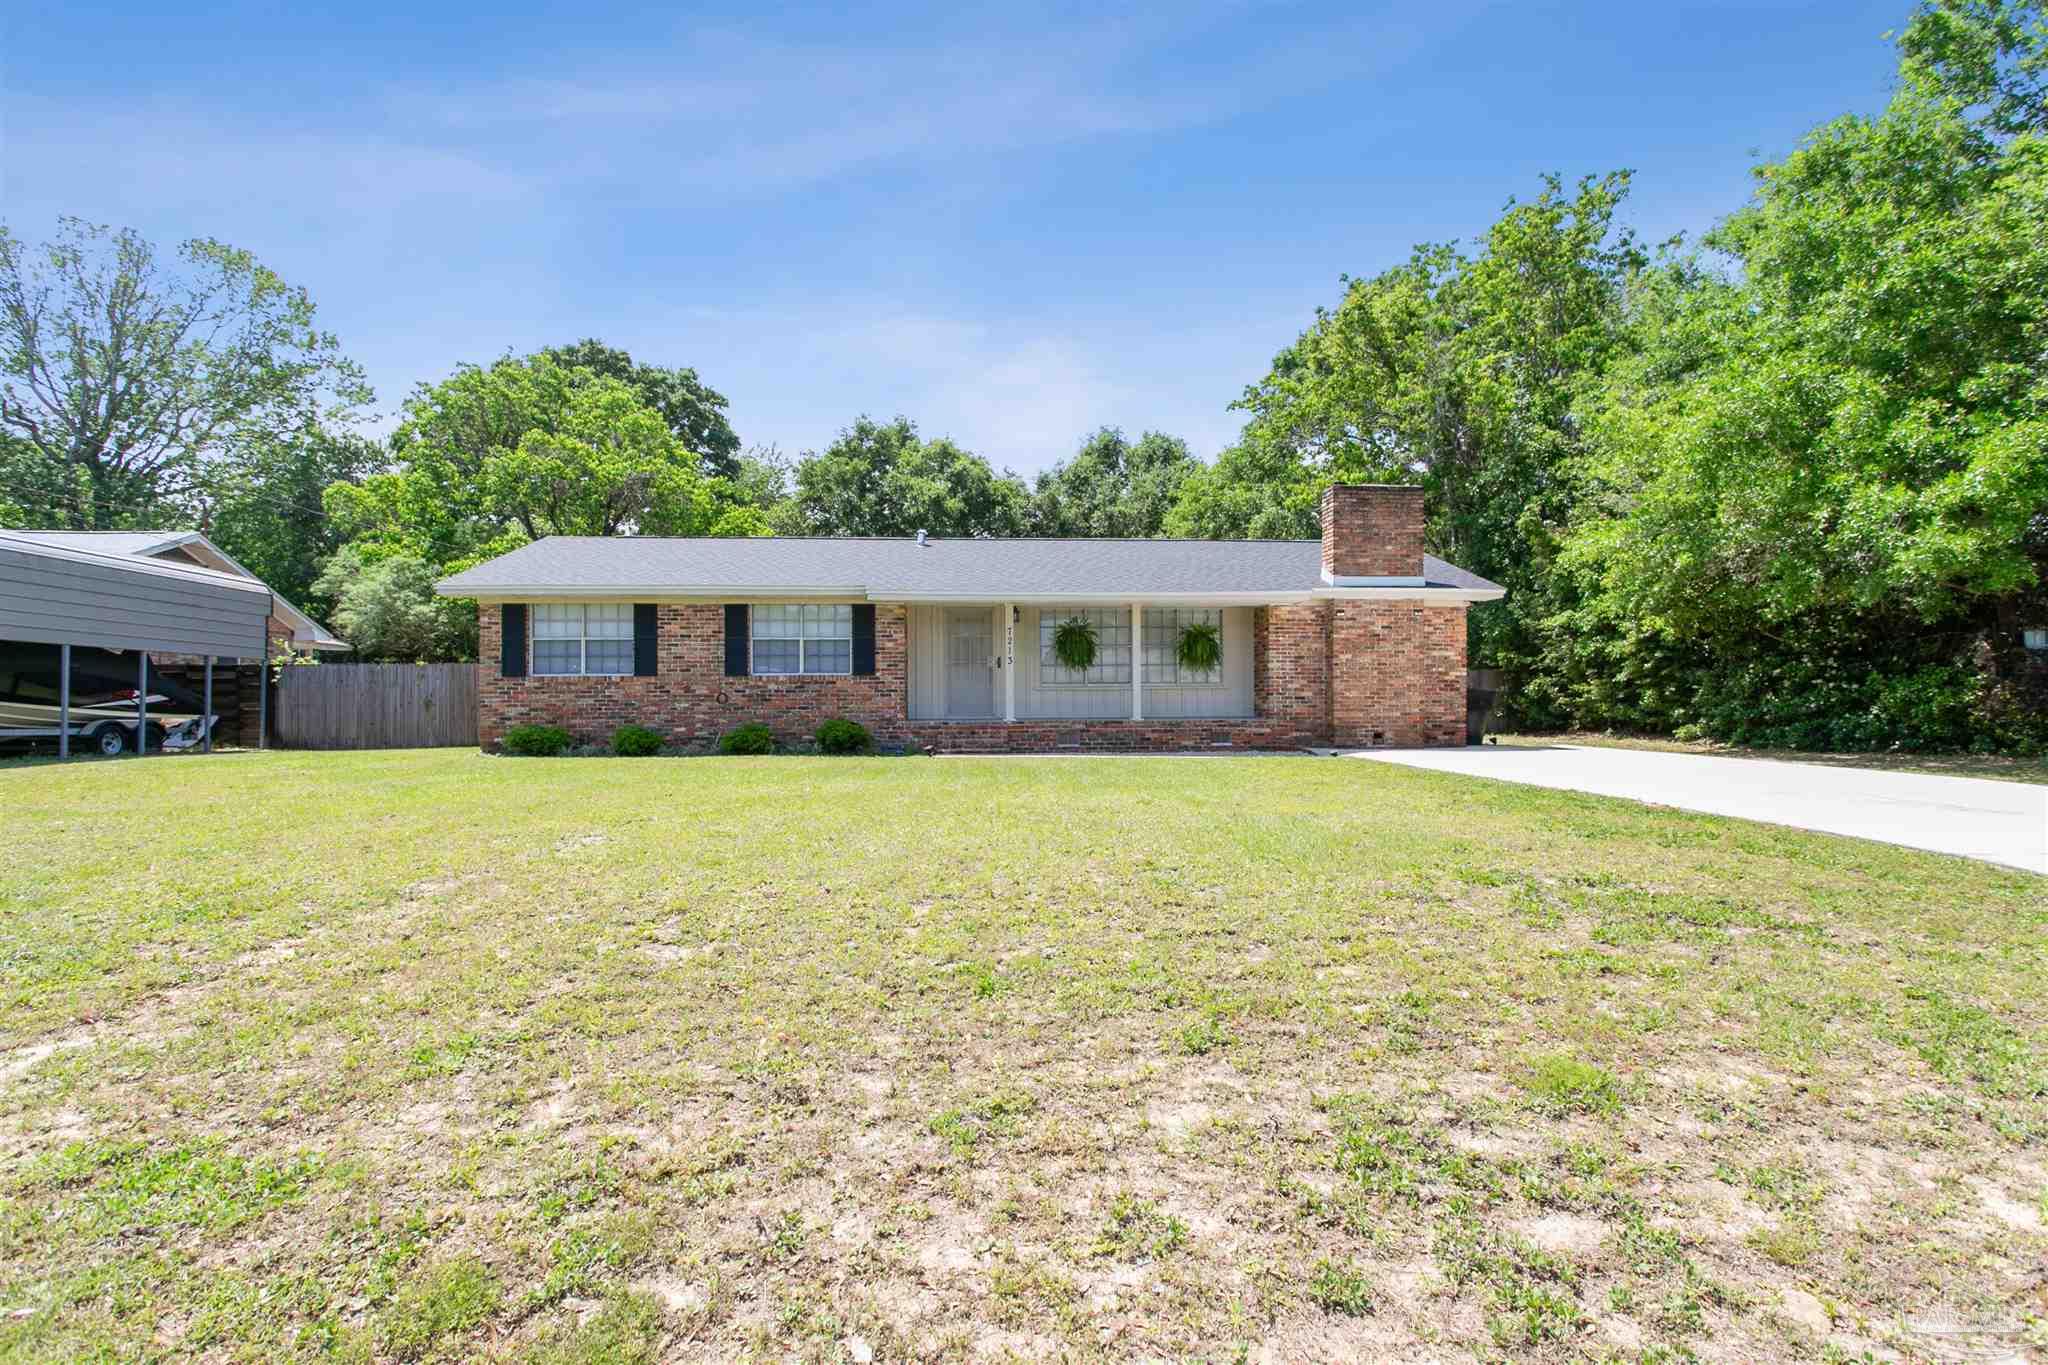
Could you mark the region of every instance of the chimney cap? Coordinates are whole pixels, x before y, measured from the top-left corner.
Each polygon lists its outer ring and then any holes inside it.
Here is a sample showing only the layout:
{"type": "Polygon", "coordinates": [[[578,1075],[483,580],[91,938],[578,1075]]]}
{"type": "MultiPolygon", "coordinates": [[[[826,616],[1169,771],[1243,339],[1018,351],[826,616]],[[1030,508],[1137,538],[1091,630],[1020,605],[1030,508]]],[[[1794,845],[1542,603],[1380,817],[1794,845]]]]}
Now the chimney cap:
{"type": "Polygon", "coordinates": [[[928,530],[921,528],[915,532],[916,545],[925,546],[928,542],[928,530]]]}

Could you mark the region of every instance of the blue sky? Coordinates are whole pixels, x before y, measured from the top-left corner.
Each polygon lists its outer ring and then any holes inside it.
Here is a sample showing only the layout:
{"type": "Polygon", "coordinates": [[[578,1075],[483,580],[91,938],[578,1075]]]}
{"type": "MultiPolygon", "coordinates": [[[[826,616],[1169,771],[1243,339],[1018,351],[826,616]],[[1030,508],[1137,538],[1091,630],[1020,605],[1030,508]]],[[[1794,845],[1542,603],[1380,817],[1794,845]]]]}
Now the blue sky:
{"type": "Polygon", "coordinates": [[[1546,172],[1637,171],[1629,221],[1648,237],[1701,229],[1744,199],[1754,161],[1783,154],[1816,122],[1882,104],[1892,60],[1881,35],[1904,20],[1908,2],[1267,5],[1188,3],[1151,11],[842,6],[790,9],[355,3],[193,6],[110,0],[0,19],[0,215],[19,236],[42,238],[61,212],[139,229],[162,244],[203,234],[241,245],[315,296],[324,322],[369,371],[386,417],[415,383],[503,353],[594,334],[657,363],[691,365],[728,397],[741,439],[798,453],[862,414],[901,414],[1024,473],[1055,463],[1099,424],[1171,431],[1212,456],[1240,425],[1227,405],[1338,289],[1338,275],[1375,273],[1420,241],[1470,237],[1546,172]]]}

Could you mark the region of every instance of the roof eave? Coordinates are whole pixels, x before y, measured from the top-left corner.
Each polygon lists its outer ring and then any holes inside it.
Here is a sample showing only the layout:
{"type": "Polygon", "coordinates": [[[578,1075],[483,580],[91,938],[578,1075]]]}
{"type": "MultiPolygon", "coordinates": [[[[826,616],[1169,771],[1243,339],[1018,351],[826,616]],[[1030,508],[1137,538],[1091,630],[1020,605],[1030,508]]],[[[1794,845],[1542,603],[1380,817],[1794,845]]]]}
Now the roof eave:
{"type": "Polygon", "coordinates": [[[1266,590],[1041,592],[1024,588],[1000,591],[925,592],[873,590],[861,585],[497,584],[464,584],[454,577],[435,584],[439,596],[495,601],[686,600],[768,600],[794,598],[825,598],[920,604],[1010,601],[1067,605],[1119,605],[1133,602],[1226,605],[1291,605],[1319,599],[1410,601],[1444,605],[1497,600],[1505,595],[1505,589],[1440,586],[1400,587],[1328,587],[1266,590]]]}
{"type": "Polygon", "coordinates": [[[1415,601],[1427,604],[1469,604],[1499,600],[1505,596],[1506,590],[1497,586],[1479,587],[1423,586],[1419,587],[1324,587],[1314,590],[1313,596],[1320,599],[1398,601],[1415,601]]]}
{"type": "Polygon", "coordinates": [[[761,585],[757,586],[662,584],[589,584],[585,585],[461,583],[458,576],[435,583],[436,594],[446,597],[491,600],[594,600],[608,598],[635,598],[642,600],[673,598],[713,599],[777,597],[827,597],[869,600],[865,585],[761,585]]]}

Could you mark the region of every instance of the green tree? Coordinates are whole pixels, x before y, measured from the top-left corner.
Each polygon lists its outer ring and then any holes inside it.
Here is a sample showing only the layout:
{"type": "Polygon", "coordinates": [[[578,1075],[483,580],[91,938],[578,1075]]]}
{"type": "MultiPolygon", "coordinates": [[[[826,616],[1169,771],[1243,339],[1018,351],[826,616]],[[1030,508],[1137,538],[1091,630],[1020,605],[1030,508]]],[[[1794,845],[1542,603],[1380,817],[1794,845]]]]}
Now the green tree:
{"type": "Polygon", "coordinates": [[[489,460],[478,473],[483,497],[532,539],[551,534],[607,536],[629,532],[653,535],[746,535],[766,533],[759,511],[722,496],[723,483],[700,476],[685,450],[653,409],[643,405],[636,391],[613,379],[599,378],[576,386],[552,428],[529,430],[513,450],[489,460]]]}
{"type": "Polygon", "coordinates": [[[703,473],[734,480],[740,474],[740,442],[726,418],[727,398],[703,383],[693,368],[667,369],[635,362],[629,353],[592,338],[567,346],[548,348],[541,353],[565,367],[586,369],[599,376],[615,379],[629,386],[644,404],[655,411],[682,445],[697,456],[703,473]]]}
{"type": "Polygon", "coordinates": [[[1020,479],[1008,472],[998,475],[986,461],[945,438],[921,440],[912,421],[900,416],[884,424],[863,416],[821,452],[805,455],[796,466],[793,495],[778,517],[777,529],[790,534],[908,536],[923,528],[936,536],[1013,536],[1024,532],[1030,495],[1020,479]]]}
{"type": "Polygon", "coordinates": [[[1163,533],[1171,537],[1206,539],[1315,539],[1319,536],[1318,499],[1324,481],[1296,452],[1277,441],[1235,445],[1223,451],[1213,465],[1200,466],[1185,479],[1163,521],[1163,533]]]}
{"type": "Polygon", "coordinates": [[[474,601],[438,597],[433,588],[442,571],[413,554],[398,552],[374,559],[360,547],[345,547],[332,556],[314,587],[316,595],[332,602],[331,625],[359,657],[371,661],[424,662],[474,660],[477,647],[477,615],[474,601]]]}
{"type": "Polygon", "coordinates": [[[760,510],[772,519],[788,499],[796,462],[782,454],[778,447],[770,445],[749,448],[738,460],[738,471],[731,480],[738,501],[760,510]]]}
{"type": "Polygon", "coordinates": [[[386,452],[380,443],[350,432],[335,433],[313,424],[295,433],[264,433],[244,443],[233,460],[216,469],[199,501],[198,523],[221,548],[284,597],[324,620],[334,602],[313,589],[325,562],[341,545],[340,531],[323,509],[323,491],[334,482],[357,481],[382,467],[386,452]]]}
{"type": "Polygon", "coordinates": [[[420,384],[406,402],[390,441],[392,468],[354,484],[333,484],[324,495],[327,509],[350,542],[371,542],[384,554],[408,553],[430,564],[454,565],[501,552],[529,539],[505,509],[493,506],[484,494],[484,472],[491,463],[513,454],[529,431],[552,431],[567,408],[579,374],[542,356],[526,360],[503,359],[486,367],[465,364],[439,384],[420,384]]]}
{"type": "Polygon", "coordinates": [[[0,498],[6,501],[10,510],[3,525],[24,529],[76,527],[76,516],[91,509],[90,493],[82,475],[44,455],[36,446],[0,431],[0,498]]]}
{"type": "Polygon", "coordinates": [[[1673,716],[1721,734],[1768,714],[1773,737],[1883,743],[1885,724],[1856,717],[1922,715],[1918,742],[1950,742],[1966,710],[1931,697],[1944,686],[1968,696],[1992,681],[1969,663],[1979,648],[2010,655],[2021,605],[2038,597],[2048,541],[2048,238],[2048,131],[2039,84],[2048,38],[2035,5],[1961,2],[1922,6],[1902,35],[1898,89],[1879,117],[1837,119],[1785,160],[1759,169],[1756,198],[1707,239],[1735,270],[1645,314],[1640,355],[1616,369],[1588,417],[1597,445],[1582,467],[1588,492],[1564,557],[1612,619],[1653,624],[1667,639],[1704,649],[1718,664],[1673,716]]]}
{"type": "Polygon", "coordinates": [[[1513,203],[1470,252],[1453,245],[1424,245],[1399,266],[1367,279],[1348,279],[1338,305],[1324,311],[1237,405],[1251,414],[1239,448],[1185,486],[1167,525],[1175,533],[1314,534],[1314,508],[1321,488],[1334,481],[1417,482],[1425,488],[1430,548],[1510,588],[1507,602],[1472,616],[1472,657],[1526,674],[1546,649],[1546,625],[1560,606],[1550,595],[1548,567],[1571,502],[1565,472],[1585,441],[1574,412],[1620,342],[1626,285],[1645,263],[1643,252],[1615,219],[1630,182],[1623,172],[1566,185],[1553,176],[1529,203],[1513,203]]]}
{"type": "Polygon", "coordinates": [[[1135,442],[1127,441],[1120,429],[1105,427],[1092,434],[1072,458],[1039,475],[1033,485],[1029,518],[1032,534],[1050,536],[1146,538],[1161,535],[1166,516],[1188,478],[1201,468],[1183,440],[1157,432],[1146,432],[1135,442]]]}
{"type": "Polygon", "coordinates": [[[231,458],[238,447],[318,422],[345,423],[372,397],[357,368],[341,356],[333,335],[315,328],[313,301],[244,252],[213,240],[188,240],[168,265],[143,238],[66,217],[52,240],[33,248],[0,225],[0,430],[34,450],[42,467],[29,481],[56,524],[86,530],[162,524],[168,503],[182,518],[186,496],[205,486],[209,464],[231,458]]]}
{"type": "Polygon", "coordinates": [[[766,521],[727,481],[702,475],[695,458],[629,385],[540,355],[464,368],[440,384],[420,386],[408,401],[391,443],[394,468],[356,483],[333,484],[325,495],[328,509],[348,539],[382,555],[402,553],[451,570],[541,536],[619,534],[736,535],[765,533],[766,521]]]}

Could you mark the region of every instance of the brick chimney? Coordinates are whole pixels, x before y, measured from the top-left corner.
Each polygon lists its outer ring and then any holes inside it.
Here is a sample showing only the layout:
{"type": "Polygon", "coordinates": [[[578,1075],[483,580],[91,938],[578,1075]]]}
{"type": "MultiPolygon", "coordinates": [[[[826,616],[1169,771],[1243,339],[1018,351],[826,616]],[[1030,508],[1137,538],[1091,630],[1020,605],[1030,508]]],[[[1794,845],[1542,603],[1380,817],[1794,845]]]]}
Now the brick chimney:
{"type": "Polygon", "coordinates": [[[1336,586],[1423,586],[1423,572],[1424,516],[1423,488],[1411,485],[1360,485],[1334,484],[1324,491],[1320,507],[1323,581],[1336,586]]]}

